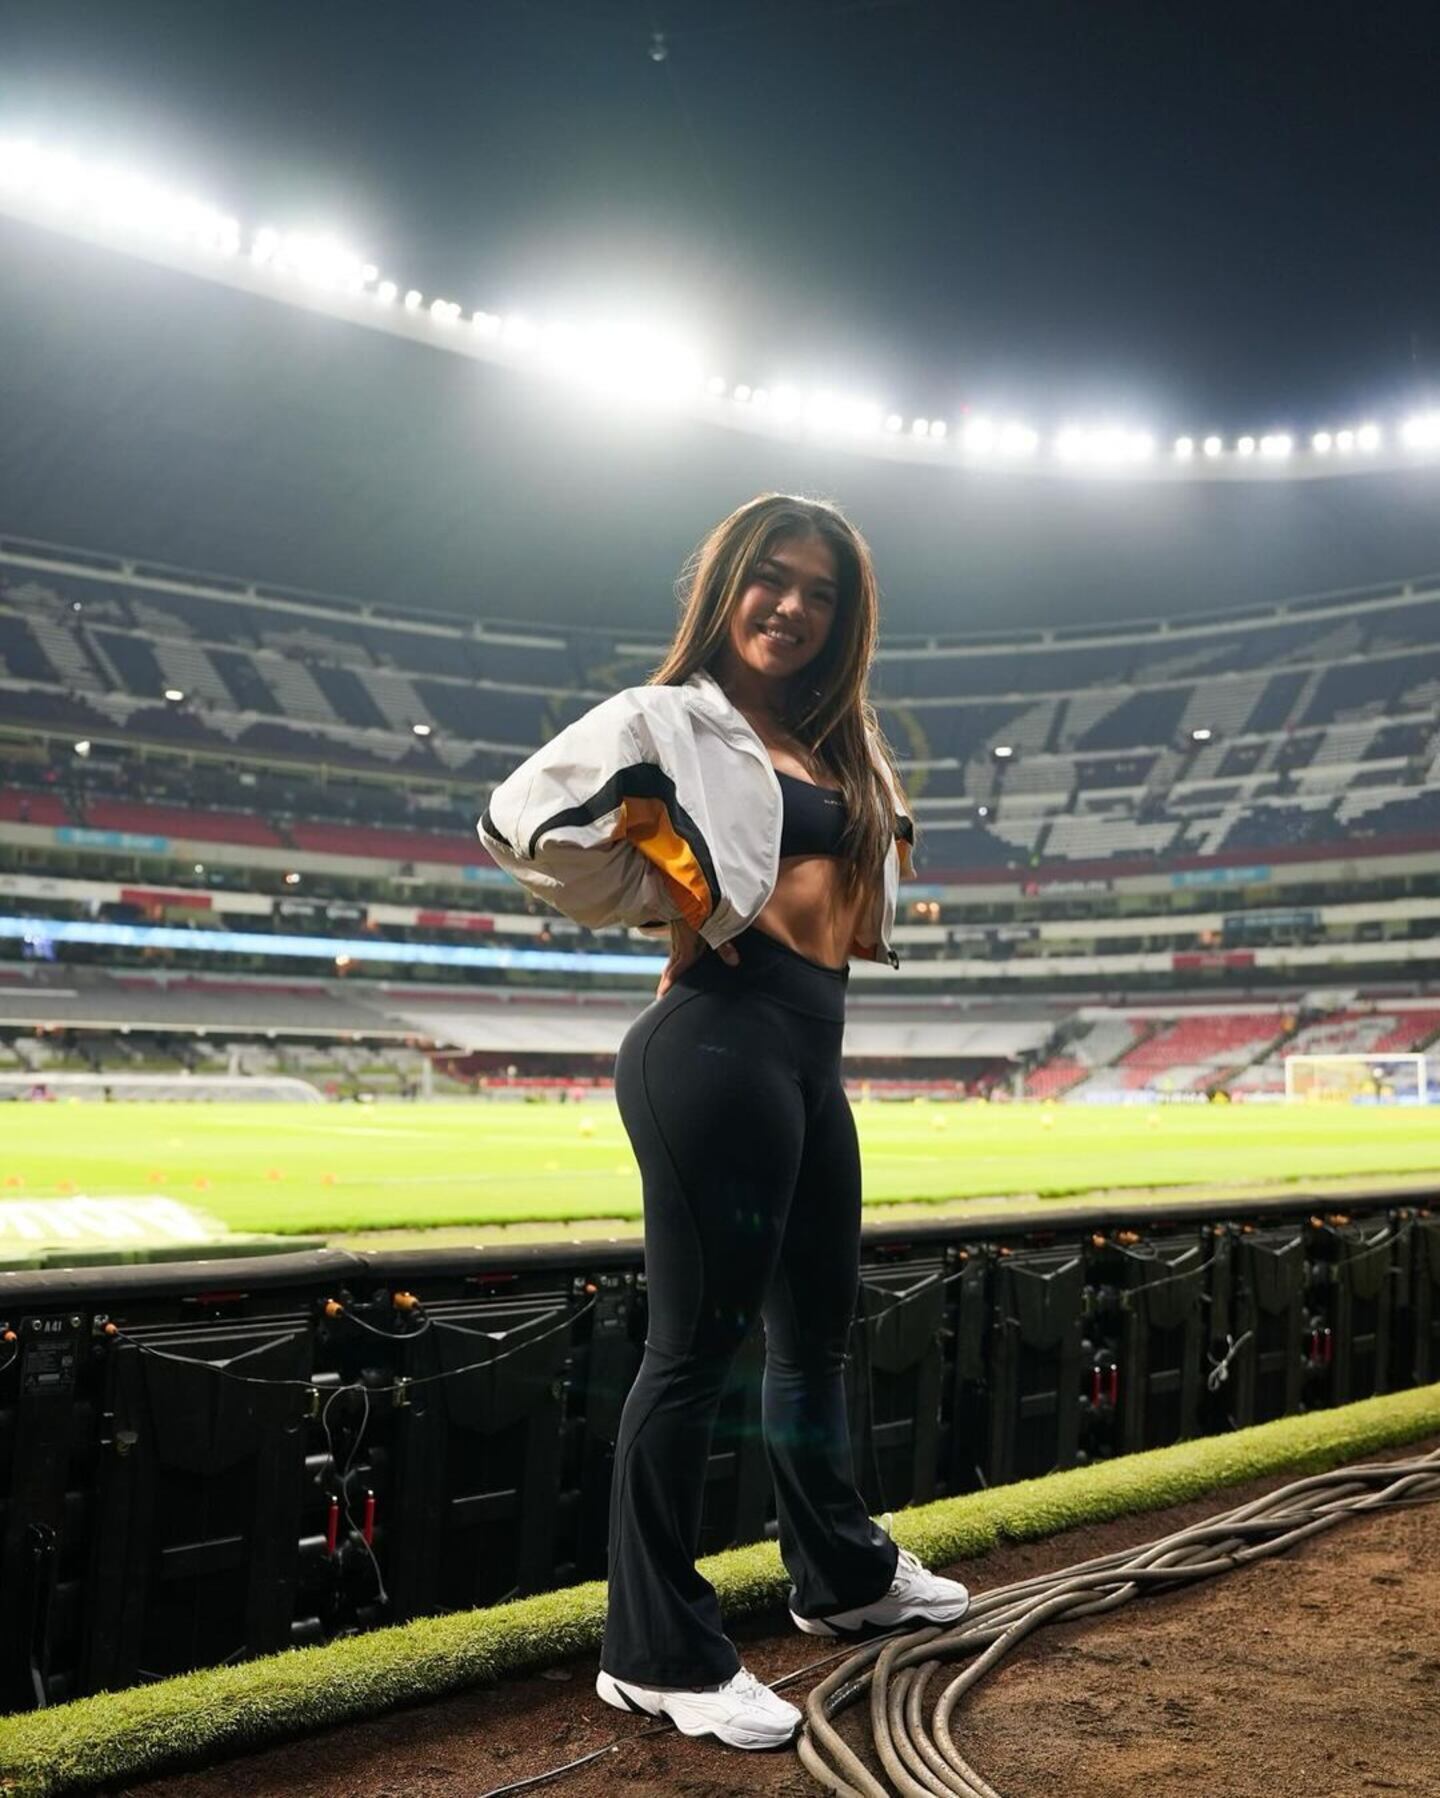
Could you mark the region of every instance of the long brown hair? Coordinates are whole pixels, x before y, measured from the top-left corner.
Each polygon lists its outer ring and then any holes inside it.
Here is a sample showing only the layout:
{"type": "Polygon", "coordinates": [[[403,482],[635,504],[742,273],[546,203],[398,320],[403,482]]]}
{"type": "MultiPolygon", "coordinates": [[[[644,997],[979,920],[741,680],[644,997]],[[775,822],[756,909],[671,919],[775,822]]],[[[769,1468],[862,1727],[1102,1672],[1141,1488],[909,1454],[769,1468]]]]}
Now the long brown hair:
{"type": "Polygon", "coordinates": [[[849,813],[837,853],[844,865],[843,894],[849,899],[879,870],[895,830],[892,803],[870,749],[883,758],[898,792],[903,792],[893,753],[883,737],[867,688],[878,637],[878,589],[869,547],[859,532],[831,503],[771,492],[743,504],[707,535],[684,566],[676,591],[682,610],[673,643],[648,684],[681,685],[702,667],[712,671],[726,643],[733,614],[760,561],[782,540],[815,536],[830,544],[837,565],[837,614],[820,654],[792,678],[786,693],[786,724],[839,782],[849,813]]]}

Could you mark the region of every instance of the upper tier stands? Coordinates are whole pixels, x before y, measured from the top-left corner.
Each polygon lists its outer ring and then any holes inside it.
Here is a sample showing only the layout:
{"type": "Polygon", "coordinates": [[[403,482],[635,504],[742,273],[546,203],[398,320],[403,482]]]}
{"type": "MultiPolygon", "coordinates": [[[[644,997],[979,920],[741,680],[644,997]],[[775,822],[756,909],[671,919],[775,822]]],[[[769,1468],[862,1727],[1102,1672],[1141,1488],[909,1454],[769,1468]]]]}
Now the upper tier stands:
{"type": "MultiPolygon", "coordinates": [[[[919,827],[918,869],[975,878],[999,871],[1312,856],[1326,847],[1409,849],[1434,841],[1440,807],[1440,595],[1398,592],[1357,602],[1314,602],[1192,624],[1028,633],[1018,641],[886,638],[871,683],[883,728],[898,754],[919,827]]],[[[119,830],[275,846],[287,837],[236,822],[239,806],[272,817],[256,796],[207,789],[206,766],[248,765],[267,783],[278,766],[365,771],[403,781],[394,804],[373,784],[346,810],[310,782],[292,812],[317,848],[387,860],[481,861],[472,826],[489,787],[538,743],[617,687],[643,682],[662,657],[664,629],[644,645],[602,632],[468,624],[118,565],[13,547],[0,550],[0,723],[32,737],[79,738],[158,745],[195,756],[192,792],[79,794],[11,794],[0,817],[119,830]],[[409,796],[450,790],[454,806],[422,840],[409,796]],[[181,811],[164,822],[133,808],[162,797],[181,811]],[[201,829],[195,812],[224,812],[201,829]]]]}

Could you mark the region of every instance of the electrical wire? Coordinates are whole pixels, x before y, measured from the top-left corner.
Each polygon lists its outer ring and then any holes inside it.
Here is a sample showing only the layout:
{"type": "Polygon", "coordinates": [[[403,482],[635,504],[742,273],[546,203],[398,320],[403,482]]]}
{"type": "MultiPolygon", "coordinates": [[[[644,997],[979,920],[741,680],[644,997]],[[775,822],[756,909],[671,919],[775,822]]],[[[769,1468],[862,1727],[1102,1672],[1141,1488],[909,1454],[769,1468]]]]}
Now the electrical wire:
{"type": "MultiPolygon", "coordinates": [[[[173,1351],[162,1350],[131,1335],[110,1321],[104,1327],[108,1339],[125,1344],[146,1355],[182,1365],[209,1370],[218,1376],[249,1385],[302,1389],[319,1397],[316,1380],[282,1376],[264,1377],[232,1373],[229,1363],[300,1338],[305,1332],[290,1332],[223,1361],[177,1354],[173,1351]]],[[[480,1361],[428,1375],[402,1376],[387,1384],[369,1385],[359,1381],[348,1382],[334,1388],[332,1392],[362,1391],[372,1396],[392,1395],[493,1367],[554,1334],[570,1329],[599,1302],[592,1299],[545,1330],[541,1331],[510,1348],[480,1361]]],[[[392,1344],[415,1339],[425,1332],[420,1329],[391,1334],[366,1326],[392,1344]]],[[[487,1335],[491,1333],[461,1330],[462,1335],[487,1335]]],[[[437,1327],[459,1329],[442,1323],[437,1327]]]]}
{"type": "Polygon", "coordinates": [[[857,1650],[810,1692],[805,1705],[805,1725],[796,1747],[801,1764],[819,1786],[840,1798],[929,1798],[936,1794],[967,1798],[1001,1798],[993,1786],[966,1759],[955,1739],[954,1714],[962,1698],[1034,1630],[1048,1623],[1110,1613],[1144,1591],[1163,1591],[1194,1583],[1275,1555],[1356,1515],[1440,1498],[1439,1450],[1414,1460],[1352,1466],[1293,1482],[1259,1499],[1152,1542],[992,1590],[974,1600],[961,1625],[891,1633],[857,1650]],[[833,1720],[847,1707],[868,1696],[871,1739],[887,1783],[875,1776],[837,1731],[833,1720]],[[925,1689],[945,1662],[970,1659],[968,1668],[928,1700],[925,1689]]]}
{"type": "MultiPolygon", "coordinates": [[[[350,1533],[348,1540],[359,1540],[374,1572],[377,1587],[376,1598],[381,1605],[388,1606],[389,1597],[378,1560],[364,1530],[357,1525],[351,1507],[348,1487],[349,1477],[370,1420],[371,1404],[369,1389],[360,1386],[363,1408],[359,1425],[354,1433],[344,1466],[336,1475],[336,1495],[350,1533]]],[[[329,1415],[331,1408],[342,1393],[356,1388],[339,1387],[330,1393],[321,1411],[320,1422],[325,1437],[332,1471],[337,1466],[329,1415]]]]}
{"type": "MultiPolygon", "coordinates": [[[[1416,1461],[1354,1466],[1292,1483],[1257,1501],[1141,1546],[995,1589],[972,1602],[962,1626],[946,1633],[937,1626],[887,1633],[858,1651],[849,1645],[770,1682],[774,1692],[840,1661],[845,1663],[810,1694],[796,1755],[817,1783],[842,1798],[931,1798],[932,1793],[967,1798],[1001,1798],[994,1788],[962,1759],[948,1721],[960,1697],[1036,1626],[1114,1610],[1143,1589],[1164,1592],[1279,1553],[1308,1537],[1362,1512],[1431,1502],[1440,1497],[1440,1449],[1416,1461]],[[833,1729],[831,1719],[870,1689],[871,1726],[882,1765],[895,1784],[889,1788],[874,1779],[833,1729]],[[927,1735],[923,1716],[925,1688],[942,1661],[983,1650],[980,1660],[943,1692],[932,1710],[933,1742],[927,1735]],[[817,1741],[835,1757],[850,1781],[825,1765],[817,1741]],[[1329,1501],[1307,1505],[1299,1500],[1328,1491],[1329,1501]],[[1372,1480],[1386,1484],[1365,1496],[1367,1483],[1372,1480]]],[[[674,1730],[668,1718],[570,1761],[482,1793],[479,1798],[502,1798],[556,1780],[635,1741],[674,1730]]]]}

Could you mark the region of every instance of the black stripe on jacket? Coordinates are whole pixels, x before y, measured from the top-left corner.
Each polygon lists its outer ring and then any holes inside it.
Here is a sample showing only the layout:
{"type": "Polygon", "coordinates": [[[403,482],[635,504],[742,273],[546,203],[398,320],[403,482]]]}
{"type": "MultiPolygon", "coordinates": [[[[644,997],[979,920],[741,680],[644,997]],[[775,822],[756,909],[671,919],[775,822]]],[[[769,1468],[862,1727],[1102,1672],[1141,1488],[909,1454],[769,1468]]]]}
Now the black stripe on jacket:
{"type": "MultiPolygon", "coordinates": [[[[590,823],[616,809],[626,797],[657,799],[665,806],[673,829],[689,848],[709,888],[712,913],[721,901],[721,889],[710,849],[693,817],[677,802],[674,782],[657,764],[641,762],[619,770],[587,800],[554,813],[539,824],[532,833],[528,848],[528,858],[534,860],[541,837],[549,831],[566,825],[590,823]]],[[[514,846],[492,826],[488,806],[481,823],[486,831],[514,852],[514,846]]]]}

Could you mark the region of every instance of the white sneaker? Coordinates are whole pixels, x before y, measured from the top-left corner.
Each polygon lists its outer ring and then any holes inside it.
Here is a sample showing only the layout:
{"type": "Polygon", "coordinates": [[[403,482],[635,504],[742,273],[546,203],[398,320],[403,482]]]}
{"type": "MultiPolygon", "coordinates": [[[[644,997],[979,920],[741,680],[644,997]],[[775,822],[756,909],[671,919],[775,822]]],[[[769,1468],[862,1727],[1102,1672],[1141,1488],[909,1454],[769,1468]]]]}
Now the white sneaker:
{"type": "Polygon", "coordinates": [[[774,1693],[744,1666],[726,1684],[708,1688],[652,1688],[616,1679],[602,1669],[596,1678],[596,1692],[608,1705],[639,1714],[668,1717],[679,1731],[688,1736],[713,1735],[726,1744],[740,1749],[768,1749],[790,1744],[803,1722],[801,1711],[774,1693]]]}
{"type": "Polygon", "coordinates": [[[902,1625],[949,1624],[959,1621],[969,1608],[970,1594],[961,1582],[929,1573],[912,1553],[901,1548],[893,1582],[885,1595],[865,1606],[820,1618],[803,1618],[791,1611],[792,1620],[803,1633],[831,1637],[863,1632],[868,1629],[893,1630],[902,1625]]]}

